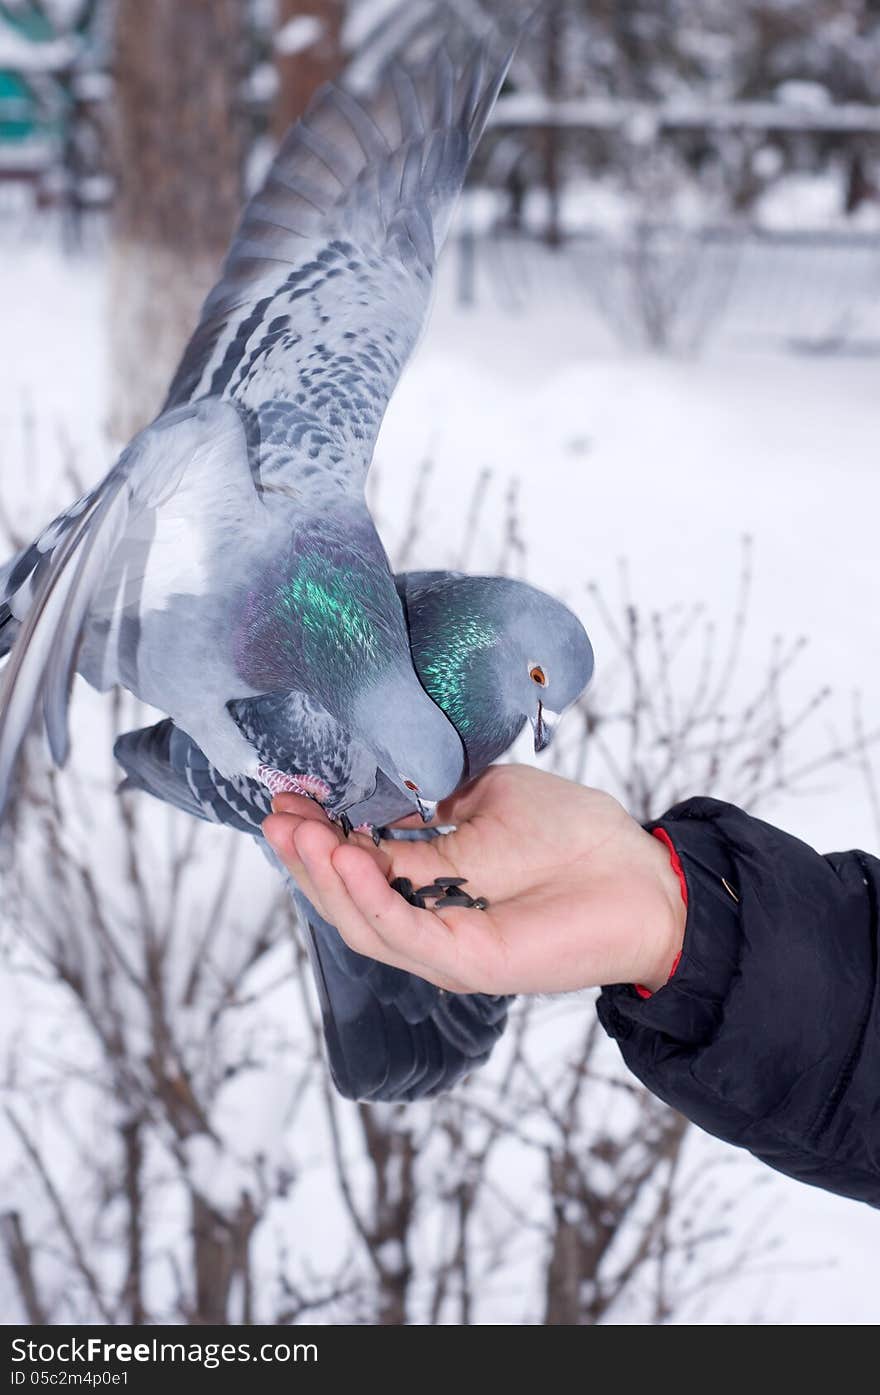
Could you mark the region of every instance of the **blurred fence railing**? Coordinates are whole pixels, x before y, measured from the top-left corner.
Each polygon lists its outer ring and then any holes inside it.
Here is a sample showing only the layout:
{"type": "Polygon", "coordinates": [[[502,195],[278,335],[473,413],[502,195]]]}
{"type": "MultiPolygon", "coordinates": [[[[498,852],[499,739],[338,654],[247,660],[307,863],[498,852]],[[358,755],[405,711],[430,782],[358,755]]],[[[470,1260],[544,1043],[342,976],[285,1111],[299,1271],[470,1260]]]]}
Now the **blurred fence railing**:
{"type": "Polygon", "coordinates": [[[841,133],[852,134],[880,134],[880,106],[857,103],[834,103],[762,101],[717,102],[686,99],[662,103],[603,98],[551,101],[538,93],[527,92],[501,96],[492,115],[492,126],[504,128],[541,128],[550,126],[587,132],[632,129],[642,132],[758,129],[766,133],[794,132],[810,135],[841,133]]]}
{"type": "Polygon", "coordinates": [[[761,232],[730,227],[695,230],[657,224],[634,227],[629,233],[583,233],[569,236],[561,248],[549,248],[541,241],[521,234],[461,232],[456,241],[457,295],[463,304],[487,305],[512,312],[576,305],[586,342],[599,346],[611,337],[621,343],[689,350],[720,342],[731,347],[784,348],[802,352],[880,354],[880,234],[864,232],[761,232]]]}

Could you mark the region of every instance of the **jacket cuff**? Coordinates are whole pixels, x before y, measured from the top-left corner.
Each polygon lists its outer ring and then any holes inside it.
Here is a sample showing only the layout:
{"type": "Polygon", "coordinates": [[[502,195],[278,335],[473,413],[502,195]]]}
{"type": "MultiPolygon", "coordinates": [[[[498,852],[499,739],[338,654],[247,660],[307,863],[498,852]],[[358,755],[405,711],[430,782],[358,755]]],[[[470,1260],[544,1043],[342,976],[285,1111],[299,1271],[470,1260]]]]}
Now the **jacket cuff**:
{"type": "Polygon", "coordinates": [[[598,1012],[605,1030],[622,1045],[639,1029],[640,1046],[652,1055],[650,1033],[662,1033],[665,1038],[686,1045],[706,1041],[715,1031],[738,959],[739,910],[735,868],[727,846],[711,823],[699,822],[673,810],[662,819],[645,826],[650,833],[663,832],[665,842],[675,851],[684,884],[683,895],[688,909],[682,950],[665,986],[647,996],[635,985],[606,986],[599,999],[598,1012]]]}

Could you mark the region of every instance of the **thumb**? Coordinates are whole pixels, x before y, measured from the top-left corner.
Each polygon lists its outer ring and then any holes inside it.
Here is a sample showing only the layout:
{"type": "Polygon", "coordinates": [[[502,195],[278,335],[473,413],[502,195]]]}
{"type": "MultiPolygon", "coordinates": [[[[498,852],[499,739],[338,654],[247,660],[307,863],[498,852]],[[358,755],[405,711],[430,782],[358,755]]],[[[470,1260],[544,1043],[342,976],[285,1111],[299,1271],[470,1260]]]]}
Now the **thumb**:
{"type": "Polygon", "coordinates": [[[446,799],[439,803],[432,824],[441,825],[460,824],[473,817],[485,804],[487,784],[495,767],[491,766],[462,786],[446,799]]]}
{"type": "Polygon", "coordinates": [[[394,822],[391,827],[405,829],[434,828],[459,824],[472,817],[485,802],[486,783],[495,767],[491,766],[470,780],[445,799],[438,803],[434,816],[426,824],[418,814],[412,814],[394,822]]]}

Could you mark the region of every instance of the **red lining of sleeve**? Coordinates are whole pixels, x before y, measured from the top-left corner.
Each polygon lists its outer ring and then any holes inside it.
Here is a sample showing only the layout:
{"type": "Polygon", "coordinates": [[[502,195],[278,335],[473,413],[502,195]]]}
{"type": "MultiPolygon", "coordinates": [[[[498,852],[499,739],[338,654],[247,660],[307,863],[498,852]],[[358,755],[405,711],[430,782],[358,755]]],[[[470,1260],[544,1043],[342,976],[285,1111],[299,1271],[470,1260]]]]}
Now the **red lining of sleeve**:
{"type": "MultiPolygon", "coordinates": [[[[687,886],[682,866],[679,857],[670,837],[664,829],[659,827],[652,830],[653,835],[665,844],[669,852],[671,865],[678,878],[683,902],[686,908],[688,904],[687,886]]],[[[646,999],[652,997],[652,991],[639,984],[634,984],[635,990],[641,999],[646,999]]],[[[673,977],[681,959],[681,952],[678,953],[673,961],[667,981],[673,977]]]]}

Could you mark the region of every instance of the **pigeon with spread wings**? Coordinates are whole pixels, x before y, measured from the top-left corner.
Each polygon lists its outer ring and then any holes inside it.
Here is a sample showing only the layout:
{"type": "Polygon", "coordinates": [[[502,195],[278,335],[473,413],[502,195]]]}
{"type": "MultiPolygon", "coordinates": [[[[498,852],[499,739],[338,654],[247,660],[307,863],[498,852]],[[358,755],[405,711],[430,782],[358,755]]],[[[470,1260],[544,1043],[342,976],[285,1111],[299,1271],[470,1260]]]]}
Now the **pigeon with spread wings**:
{"type": "Polygon", "coordinates": [[[40,709],[55,760],[68,754],[68,693],[76,670],[100,690],[119,683],[169,715],[226,778],[265,776],[258,754],[230,713],[229,703],[269,693],[302,693],[373,754],[387,781],[426,812],[459,781],[464,753],[455,730],[423,690],[413,670],[401,605],[363,493],[377,433],[390,396],[425,322],[437,256],[468,165],[509,63],[481,47],[459,66],[442,49],[417,73],[393,67],[374,96],[361,103],[339,87],[324,88],[282,145],[263,187],[247,208],[216,288],[211,292],[159,418],[136,437],[104,480],[0,571],[0,653],[10,650],[0,687],[0,809],[6,801],[23,737],[40,709]]]}
{"type": "MultiPolygon", "coordinates": [[[[397,584],[405,609],[414,663],[425,688],[454,724],[465,746],[466,778],[473,779],[509,748],[527,721],[532,725],[536,750],[548,745],[554,720],[579,697],[593,672],[591,641],[577,617],[561,603],[519,580],[444,572],[399,574],[397,584]]],[[[353,952],[301,893],[294,891],[320,1000],[329,1065],[338,1089],[349,1098],[407,1101],[448,1089],[487,1059],[506,1022],[507,998],[446,993],[417,977],[353,952]]],[[[124,788],[143,790],[191,815],[257,836],[271,807],[268,790],[254,781],[225,781],[187,736],[167,721],[119,737],[114,752],[128,775],[124,788]]],[[[313,716],[287,697],[267,697],[235,706],[236,718],[267,762],[297,770],[321,760],[314,743],[313,716]]],[[[351,817],[374,826],[407,815],[408,803],[381,774],[372,795],[359,806],[349,805],[351,817]]],[[[351,776],[334,761],[320,767],[328,788],[351,776]]],[[[323,745],[332,752],[349,749],[342,732],[323,745]]]]}

